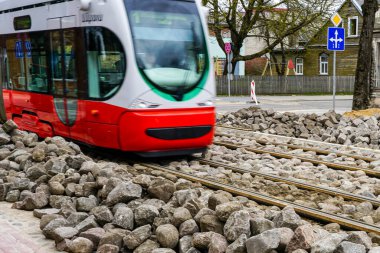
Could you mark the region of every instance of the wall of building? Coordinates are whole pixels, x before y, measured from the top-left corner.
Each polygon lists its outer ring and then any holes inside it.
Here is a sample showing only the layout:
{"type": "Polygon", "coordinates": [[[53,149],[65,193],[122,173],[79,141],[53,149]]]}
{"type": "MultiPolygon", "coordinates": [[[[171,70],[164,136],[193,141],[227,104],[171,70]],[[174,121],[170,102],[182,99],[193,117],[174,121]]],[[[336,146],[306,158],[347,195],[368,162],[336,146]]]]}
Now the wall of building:
{"type": "MultiPolygon", "coordinates": [[[[343,20],[343,27],[345,28],[346,44],[346,49],[342,52],[337,52],[337,75],[342,76],[355,75],[359,45],[359,38],[363,21],[363,19],[360,13],[351,1],[347,0],[338,12],[343,20]],[[349,37],[348,34],[348,19],[351,17],[358,17],[358,35],[349,37]]],[[[328,75],[333,75],[333,52],[327,50],[327,33],[328,27],[332,27],[334,26],[329,20],[322,28],[310,41],[307,45],[306,51],[304,55],[304,74],[309,76],[314,75],[320,75],[320,54],[328,54],[328,75]]]]}
{"type": "Polygon", "coordinates": [[[267,47],[267,45],[264,39],[256,37],[249,37],[245,39],[245,49],[246,55],[254,54],[255,53],[259,52],[267,47]]]}
{"type": "MultiPolygon", "coordinates": [[[[304,56],[303,52],[289,52],[289,50],[286,54],[286,64],[285,69],[287,69],[290,59],[293,63],[294,67],[294,69],[290,69],[285,71],[285,74],[292,76],[296,75],[295,69],[296,65],[296,59],[299,58],[303,58],[304,60],[304,56]]],[[[272,61],[270,61],[271,64],[267,66],[264,75],[268,76],[272,75],[273,76],[277,76],[278,74],[276,68],[276,64],[281,70],[282,64],[282,56],[280,52],[276,52],[278,53],[275,53],[277,60],[277,64],[274,62],[272,57],[272,61]]],[[[305,62],[303,68],[305,69],[305,62]]]]}
{"type": "MultiPolygon", "coordinates": [[[[321,47],[309,47],[303,55],[304,59],[304,75],[311,76],[315,76],[320,75],[320,58],[321,54],[328,54],[328,75],[333,75],[333,57],[334,53],[333,52],[321,47]]],[[[356,70],[358,51],[358,46],[348,46],[345,51],[341,52],[337,52],[336,65],[336,74],[339,76],[354,76],[356,70]]]]}

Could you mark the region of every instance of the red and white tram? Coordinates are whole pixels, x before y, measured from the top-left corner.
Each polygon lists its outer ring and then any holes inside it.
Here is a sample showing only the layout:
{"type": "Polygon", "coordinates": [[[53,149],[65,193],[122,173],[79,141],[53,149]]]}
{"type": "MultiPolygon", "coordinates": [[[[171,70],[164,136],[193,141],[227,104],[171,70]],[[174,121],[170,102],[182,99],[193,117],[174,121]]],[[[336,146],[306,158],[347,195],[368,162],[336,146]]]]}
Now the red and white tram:
{"type": "Polygon", "coordinates": [[[206,41],[207,25],[200,11],[202,7],[193,0],[52,0],[0,0],[0,81],[3,87],[2,94],[6,117],[15,121],[21,129],[35,132],[41,137],[58,135],[95,146],[141,153],[145,155],[178,154],[187,154],[201,151],[212,143],[215,121],[215,109],[212,102],[215,95],[214,79],[206,41]]]}

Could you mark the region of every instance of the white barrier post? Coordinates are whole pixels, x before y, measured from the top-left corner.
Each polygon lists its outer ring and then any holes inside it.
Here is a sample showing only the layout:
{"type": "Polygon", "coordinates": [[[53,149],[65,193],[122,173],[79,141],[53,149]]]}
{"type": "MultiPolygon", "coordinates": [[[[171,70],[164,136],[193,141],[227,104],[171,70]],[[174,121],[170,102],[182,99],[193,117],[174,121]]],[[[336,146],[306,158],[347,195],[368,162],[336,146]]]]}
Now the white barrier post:
{"type": "Polygon", "coordinates": [[[254,80],[252,80],[251,85],[251,97],[252,101],[255,101],[255,104],[258,105],[258,103],[255,90],[255,84],[254,80]]]}

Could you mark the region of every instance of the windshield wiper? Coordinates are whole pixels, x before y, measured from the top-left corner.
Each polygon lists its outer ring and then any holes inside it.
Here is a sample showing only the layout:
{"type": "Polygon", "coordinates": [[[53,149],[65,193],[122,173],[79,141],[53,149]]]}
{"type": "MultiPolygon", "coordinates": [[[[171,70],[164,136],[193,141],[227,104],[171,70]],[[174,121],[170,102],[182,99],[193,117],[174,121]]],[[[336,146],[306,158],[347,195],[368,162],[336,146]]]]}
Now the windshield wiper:
{"type": "Polygon", "coordinates": [[[172,94],[172,97],[177,101],[182,101],[185,93],[186,91],[185,87],[187,86],[184,85],[180,85],[182,86],[177,86],[177,89],[175,90],[175,94],[172,94]]]}

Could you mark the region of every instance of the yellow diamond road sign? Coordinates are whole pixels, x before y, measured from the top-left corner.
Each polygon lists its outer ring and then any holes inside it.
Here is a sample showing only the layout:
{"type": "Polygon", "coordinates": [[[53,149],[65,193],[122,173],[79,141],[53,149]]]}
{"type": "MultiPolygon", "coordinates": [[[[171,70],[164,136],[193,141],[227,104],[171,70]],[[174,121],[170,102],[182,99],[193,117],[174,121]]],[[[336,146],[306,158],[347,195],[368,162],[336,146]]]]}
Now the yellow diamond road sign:
{"type": "Polygon", "coordinates": [[[332,16],[331,20],[335,27],[339,26],[341,24],[342,20],[342,19],[338,13],[336,13],[332,16]]]}

